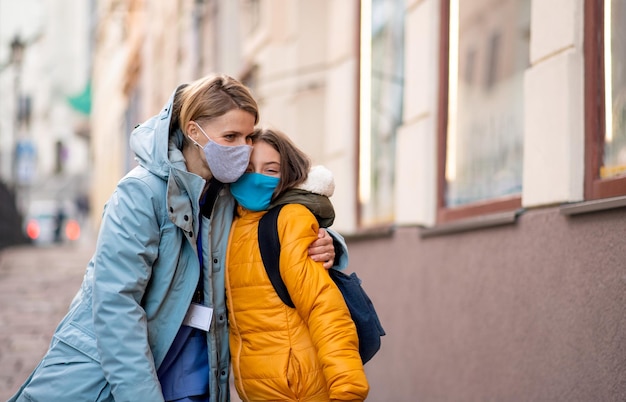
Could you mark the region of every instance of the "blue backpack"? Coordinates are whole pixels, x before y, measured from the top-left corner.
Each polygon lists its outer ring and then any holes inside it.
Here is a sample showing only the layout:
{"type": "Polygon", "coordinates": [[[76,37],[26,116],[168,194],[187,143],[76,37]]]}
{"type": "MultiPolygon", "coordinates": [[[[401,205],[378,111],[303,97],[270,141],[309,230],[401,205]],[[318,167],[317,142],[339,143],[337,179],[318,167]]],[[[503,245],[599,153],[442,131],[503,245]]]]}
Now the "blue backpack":
{"type": "MultiPolygon", "coordinates": [[[[363,364],[370,360],[378,351],[381,346],[381,338],[385,333],[375,310],[373,304],[361,285],[361,281],[354,272],[349,275],[335,269],[328,269],[329,274],[341,292],[355,324],[359,340],[359,351],[363,364]]],[[[283,303],[290,307],[296,308],[280,275],[279,267],[280,253],[280,242],[277,229],[277,219],[280,211],[284,205],[279,205],[270,209],[260,220],[258,230],[259,246],[265,269],[273,286],[283,303]]]]}

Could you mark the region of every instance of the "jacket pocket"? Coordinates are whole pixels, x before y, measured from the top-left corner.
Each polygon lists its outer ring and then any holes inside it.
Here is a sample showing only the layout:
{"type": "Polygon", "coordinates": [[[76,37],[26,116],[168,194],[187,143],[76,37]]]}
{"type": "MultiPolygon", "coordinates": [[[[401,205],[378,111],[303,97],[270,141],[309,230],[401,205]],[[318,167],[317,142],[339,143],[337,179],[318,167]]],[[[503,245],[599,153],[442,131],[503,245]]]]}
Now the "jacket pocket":
{"type": "Polygon", "coordinates": [[[31,379],[22,392],[28,400],[37,401],[96,401],[100,402],[113,401],[109,386],[105,379],[99,363],[88,356],[57,338],[53,342],[48,352],[33,374],[31,379]]]}
{"type": "Polygon", "coordinates": [[[295,398],[300,398],[302,391],[302,382],[303,380],[301,366],[299,361],[293,350],[294,349],[290,349],[288,358],[287,363],[288,365],[286,370],[287,376],[287,384],[292,393],[295,398]]]}
{"type": "Polygon", "coordinates": [[[82,327],[75,323],[71,322],[58,330],[54,337],[56,339],[88,357],[90,359],[98,363],[100,362],[100,359],[96,344],[95,335],[86,330],[82,327]]]}
{"type": "Polygon", "coordinates": [[[93,315],[89,300],[77,305],[75,309],[68,315],[68,319],[58,328],[54,335],[54,339],[58,340],[64,343],[93,360],[99,363],[100,359],[96,344],[95,333],[93,327],[93,315]]]}

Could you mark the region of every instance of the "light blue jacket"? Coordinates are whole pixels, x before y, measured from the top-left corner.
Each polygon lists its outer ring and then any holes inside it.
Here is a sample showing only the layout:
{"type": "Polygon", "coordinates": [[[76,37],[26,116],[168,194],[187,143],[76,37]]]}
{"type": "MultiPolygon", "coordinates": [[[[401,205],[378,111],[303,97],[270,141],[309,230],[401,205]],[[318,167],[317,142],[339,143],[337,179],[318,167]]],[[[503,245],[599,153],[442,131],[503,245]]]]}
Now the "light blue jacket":
{"type": "MultiPolygon", "coordinates": [[[[95,253],[88,265],[81,288],[73,300],[68,313],[57,328],[47,354],[21,389],[11,400],[48,401],[163,401],[162,395],[156,372],[177,333],[189,306],[199,278],[199,263],[196,244],[200,196],[206,180],[187,171],[181,151],[168,141],[171,106],[171,98],[162,112],[135,129],[131,138],[131,146],[140,164],[122,179],[105,207],[95,253]]],[[[228,401],[229,354],[224,279],[224,260],[234,208],[234,200],[227,190],[222,190],[216,201],[210,221],[203,217],[204,238],[204,303],[215,310],[208,338],[211,401],[228,401]]]]}

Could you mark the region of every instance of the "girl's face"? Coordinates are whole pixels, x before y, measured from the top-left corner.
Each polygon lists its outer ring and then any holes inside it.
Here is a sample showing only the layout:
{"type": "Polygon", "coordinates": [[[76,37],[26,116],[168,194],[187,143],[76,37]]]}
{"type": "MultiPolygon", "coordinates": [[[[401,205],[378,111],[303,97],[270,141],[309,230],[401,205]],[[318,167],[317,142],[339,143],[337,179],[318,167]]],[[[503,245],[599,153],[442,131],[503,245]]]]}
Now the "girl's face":
{"type": "Polygon", "coordinates": [[[269,144],[263,141],[259,141],[254,144],[250,159],[250,162],[246,171],[248,173],[252,172],[274,177],[280,178],[280,165],[281,161],[280,154],[269,144]]]}

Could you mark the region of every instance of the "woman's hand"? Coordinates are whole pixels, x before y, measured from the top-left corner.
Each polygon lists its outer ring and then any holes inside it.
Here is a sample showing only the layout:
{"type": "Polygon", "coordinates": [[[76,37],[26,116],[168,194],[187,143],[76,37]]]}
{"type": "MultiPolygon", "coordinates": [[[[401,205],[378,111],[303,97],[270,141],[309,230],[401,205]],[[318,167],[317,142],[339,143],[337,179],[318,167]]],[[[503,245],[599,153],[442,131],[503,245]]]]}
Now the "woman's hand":
{"type": "Polygon", "coordinates": [[[318,239],[313,242],[309,247],[309,256],[315,261],[323,263],[324,268],[329,269],[334,265],[335,251],[332,237],[328,234],[326,230],[320,227],[318,234],[318,239]]]}

